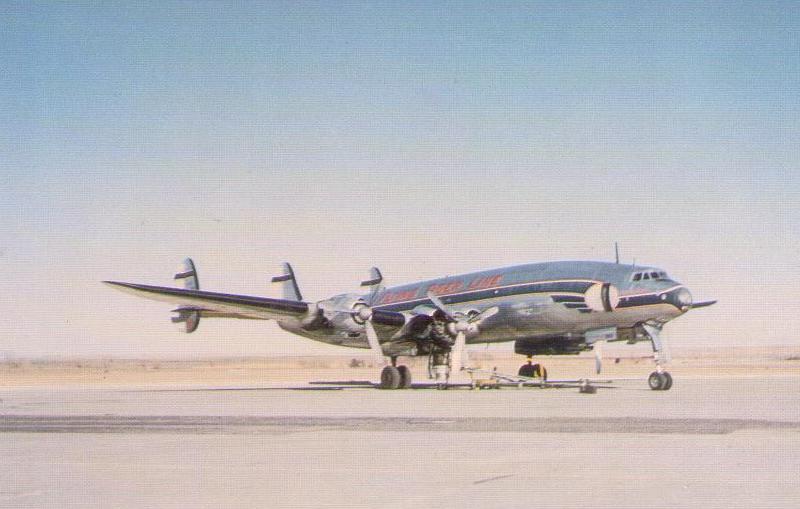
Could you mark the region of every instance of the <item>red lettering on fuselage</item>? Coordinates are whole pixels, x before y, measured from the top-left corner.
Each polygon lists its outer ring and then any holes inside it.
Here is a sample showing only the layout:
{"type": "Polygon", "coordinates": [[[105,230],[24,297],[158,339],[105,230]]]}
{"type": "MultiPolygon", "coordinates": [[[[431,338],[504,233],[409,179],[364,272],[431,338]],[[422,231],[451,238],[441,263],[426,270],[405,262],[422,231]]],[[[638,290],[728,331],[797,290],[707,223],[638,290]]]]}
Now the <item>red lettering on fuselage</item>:
{"type": "Polygon", "coordinates": [[[382,304],[388,304],[410,300],[414,299],[416,297],[417,289],[408,290],[388,292],[381,297],[380,302],[382,304]]]}
{"type": "Polygon", "coordinates": [[[453,281],[446,283],[439,283],[431,285],[427,290],[435,295],[442,295],[452,293],[457,291],[463,288],[463,281],[453,281]]]}
{"type": "MultiPolygon", "coordinates": [[[[457,280],[448,282],[436,283],[428,287],[425,293],[431,292],[435,295],[445,295],[455,293],[463,289],[470,290],[477,290],[489,288],[499,285],[503,278],[502,274],[478,277],[473,280],[465,287],[465,282],[461,280],[457,280]]],[[[384,294],[380,299],[379,304],[389,304],[413,300],[418,298],[419,288],[414,288],[406,290],[400,290],[390,291],[384,294]]]]}
{"type": "Polygon", "coordinates": [[[497,285],[501,282],[502,278],[502,274],[491,276],[485,276],[479,277],[475,279],[470,283],[468,288],[471,290],[480,289],[490,288],[497,285]]]}

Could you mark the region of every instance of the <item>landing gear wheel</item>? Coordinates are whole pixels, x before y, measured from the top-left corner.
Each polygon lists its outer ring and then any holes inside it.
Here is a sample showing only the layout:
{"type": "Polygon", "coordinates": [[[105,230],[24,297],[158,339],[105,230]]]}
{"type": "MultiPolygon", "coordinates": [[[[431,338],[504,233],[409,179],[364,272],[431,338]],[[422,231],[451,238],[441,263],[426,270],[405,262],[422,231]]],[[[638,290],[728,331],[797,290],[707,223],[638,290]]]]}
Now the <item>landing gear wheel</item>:
{"type": "Polygon", "coordinates": [[[401,382],[401,375],[397,367],[391,366],[387,366],[382,369],[381,376],[380,388],[386,390],[391,390],[396,389],[400,386],[401,382]]]}
{"type": "Polygon", "coordinates": [[[669,390],[672,385],[672,379],[671,375],[667,372],[652,372],[648,379],[648,384],[652,390],[669,390]]]}
{"type": "Polygon", "coordinates": [[[403,389],[407,389],[411,388],[412,382],[412,377],[410,369],[406,365],[402,365],[397,367],[398,373],[399,371],[400,379],[399,388],[403,389]]]}
{"type": "Polygon", "coordinates": [[[669,372],[664,371],[666,372],[662,372],[662,376],[664,377],[665,381],[664,385],[661,390],[665,391],[670,389],[673,385],[673,381],[672,377],[669,372]]]}

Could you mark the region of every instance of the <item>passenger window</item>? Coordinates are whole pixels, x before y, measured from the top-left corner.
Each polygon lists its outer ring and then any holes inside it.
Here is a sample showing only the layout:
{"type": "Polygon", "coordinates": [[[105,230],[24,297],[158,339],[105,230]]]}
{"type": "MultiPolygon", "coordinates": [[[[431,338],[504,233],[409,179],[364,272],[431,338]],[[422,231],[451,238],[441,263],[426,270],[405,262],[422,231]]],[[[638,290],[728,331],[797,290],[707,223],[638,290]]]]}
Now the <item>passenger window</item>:
{"type": "Polygon", "coordinates": [[[659,277],[659,273],[657,272],[653,272],[651,273],[650,274],[652,279],[657,280],[659,277]]]}
{"type": "Polygon", "coordinates": [[[633,281],[640,281],[642,276],[642,274],[640,273],[635,273],[633,277],[633,281]]]}
{"type": "Polygon", "coordinates": [[[650,278],[650,277],[648,273],[644,273],[643,278],[645,280],[649,280],[650,278]]]}

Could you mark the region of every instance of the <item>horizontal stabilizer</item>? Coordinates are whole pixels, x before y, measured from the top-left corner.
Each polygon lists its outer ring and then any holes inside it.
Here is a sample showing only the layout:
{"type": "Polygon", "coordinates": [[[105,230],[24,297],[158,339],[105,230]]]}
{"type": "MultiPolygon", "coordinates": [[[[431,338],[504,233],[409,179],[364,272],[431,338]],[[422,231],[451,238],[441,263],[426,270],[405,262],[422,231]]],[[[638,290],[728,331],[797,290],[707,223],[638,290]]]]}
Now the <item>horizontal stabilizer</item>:
{"type": "Polygon", "coordinates": [[[207,311],[215,314],[232,315],[249,318],[272,319],[278,319],[289,316],[296,317],[307,314],[309,309],[308,303],[296,301],[195,290],[119,282],[104,281],[104,283],[119,290],[145,298],[179,305],[191,312],[203,312],[207,311]]]}

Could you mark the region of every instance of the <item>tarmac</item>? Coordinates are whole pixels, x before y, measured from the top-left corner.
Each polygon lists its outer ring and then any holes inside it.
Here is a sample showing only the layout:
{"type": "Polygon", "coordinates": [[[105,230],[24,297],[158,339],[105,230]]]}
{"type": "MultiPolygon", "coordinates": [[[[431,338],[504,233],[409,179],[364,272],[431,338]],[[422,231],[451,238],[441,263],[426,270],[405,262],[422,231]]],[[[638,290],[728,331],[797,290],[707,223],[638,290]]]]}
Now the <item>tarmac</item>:
{"type": "Polygon", "coordinates": [[[7,387],[0,390],[0,507],[404,507],[540,507],[564,508],[607,507],[800,507],[800,376],[731,378],[677,377],[672,391],[649,391],[644,379],[582,395],[575,389],[426,390],[380,391],[365,385],[326,385],[290,384],[212,387],[7,387]]]}

